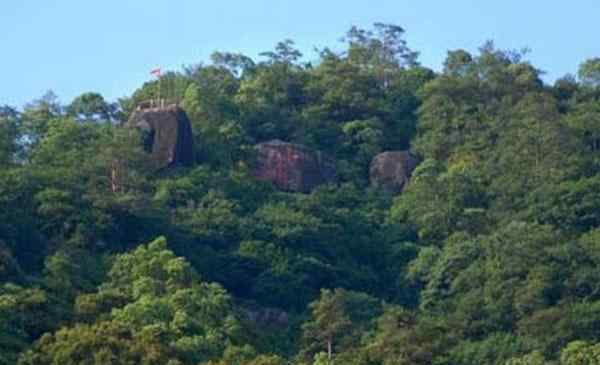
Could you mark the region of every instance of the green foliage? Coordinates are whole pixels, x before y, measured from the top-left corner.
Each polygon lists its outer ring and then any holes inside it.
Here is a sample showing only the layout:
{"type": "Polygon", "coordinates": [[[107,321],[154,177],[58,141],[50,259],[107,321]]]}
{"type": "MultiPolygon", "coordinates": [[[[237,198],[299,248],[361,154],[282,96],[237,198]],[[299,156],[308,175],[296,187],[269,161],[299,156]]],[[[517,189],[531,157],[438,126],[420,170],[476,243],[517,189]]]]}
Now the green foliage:
{"type": "Polygon", "coordinates": [[[7,166],[15,162],[20,148],[18,140],[21,132],[20,129],[21,120],[17,111],[7,106],[0,106],[0,166],[7,166]]]}
{"type": "Polygon", "coordinates": [[[489,336],[481,341],[467,341],[463,342],[454,348],[450,356],[451,360],[453,364],[493,364],[504,365],[514,354],[522,352],[525,346],[517,336],[509,333],[496,333],[489,336]]]}
{"type": "Polygon", "coordinates": [[[276,355],[260,355],[250,346],[247,345],[242,347],[230,347],[226,349],[221,360],[204,363],[201,365],[284,365],[285,363],[284,359],[276,355]]]}
{"type": "Polygon", "coordinates": [[[84,93],[63,107],[51,91],[21,109],[0,106],[0,364],[120,364],[219,365],[348,364],[352,365],[597,364],[600,335],[600,71],[597,57],[583,62],[577,78],[567,75],[551,86],[542,82],[542,72],[525,59],[526,51],[499,50],[489,41],[477,53],[450,50],[439,74],[418,64],[417,53],[408,46],[402,26],[378,23],[369,29],[351,27],[338,54],[326,47],[309,63],[290,39],[282,41],[256,61],[240,53],[214,52],[210,63],[193,65],[146,83],[129,96],[113,103],[94,92],[84,93]],[[337,163],[338,181],[305,194],[282,192],[253,176],[257,144],[273,138],[298,143],[330,155],[337,163]],[[184,107],[192,125],[196,160],[195,166],[153,170],[139,131],[122,127],[138,105],[158,98],[184,107]],[[370,161],[380,152],[410,150],[420,161],[403,193],[395,195],[368,186],[370,161]]]}
{"type": "Polygon", "coordinates": [[[506,362],[506,365],[544,365],[548,364],[543,355],[539,351],[535,351],[531,353],[517,358],[513,358],[506,362]]]}
{"type": "Polygon", "coordinates": [[[377,320],[377,328],[373,337],[369,339],[364,348],[365,363],[370,363],[386,365],[423,364],[441,364],[446,363],[446,353],[453,341],[450,326],[441,317],[423,316],[419,318],[416,314],[400,307],[388,306],[385,311],[377,320]]]}
{"type": "Polygon", "coordinates": [[[88,365],[117,364],[129,365],[138,364],[182,364],[178,361],[169,360],[172,355],[159,340],[160,335],[157,331],[135,335],[124,325],[117,322],[100,322],[91,326],[78,324],[71,328],[64,328],[53,334],[46,334],[28,351],[23,354],[19,360],[20,365],[60,365],[90,364],[88,365]]]}
{"type": "Polygon", "coordinates": [[[35,147],[38,142],[44,137],[48,130],[50,122],[62,115],[62,109],[57,100],[57,96],[52,91],[48,91],[40,98],[26,105],[21,116],[22,120],[22,132],[28,145],[35,147]]]}
{"type": "Polygon", "coordinates": [[[99,286],[97,293],[80,295],[76,301],[77,314],[89,321],[96,321],[91,325],[80,325],[62,329],[53,335],[46,335],[39,340],[34,348],[22,357],[22,363],[51,364],[76,363],[84,358],[95,363],[117,359],[123,363],[162,363],[170,359],[193,363],[218,357],[229,343],[235,338],[238,325],[232,311],[230,297],[218,284],[201,282],[197,275],[186,261],[167,249],[165,238],[159,238],[147,245],[140,246],[132,252],[117,256],[104,283],[99,286]]]}
{"type": "Polygon", "coordinates": [[[571,343],[562,351],[561,356],[561,364],[568,365],[595,365],[600,364],[600,346],[597,344],[589,344],[585,342],[581,341],[576,341],[571,343]]]}
{"type": "Polygon", "coordinates": [[[305,348],[301,355],[310,358],[311,353],[315,358],[315,362],[325,364],[334,357],[334,353],[342,352],[357,345],[361,332],[370,328],[371,322],[381,311],[381,305],[373,298],[365,294],[339,289],[331,290],[323,289],[318,300],[313,302],[309,306],[311,313],[311,319],[303,324],[303,336],[306,342],[305,348]],[[326,359],[319,355],[319,350],[325,351],[326,359]]]}
{"type": "Polygon", "coordinates": [[[76,97],[67,108],[67,115],[71,116],[82,121],[110,121],[114,119],[116,115],[116,109],[115,105],[107,103],[101,95],[97,93],[89,92],[76,97]]]}
{"type": "Polygon", "coordinates": [[[49,329],[49,320],[47,310],[48,299],[44,291],[36,288],[26,289],[10,283],[6,283],[0,289],[0,346],[3,350],[0,354],[0,364],[7,365],[15,363],[19,353],[27,347],[28,343],[33,339],[49,329]]]}
{"type": "Polygon", "coordinates": [[[584,85],[594,87],[600,86],[600,58],[593,58],[587,60],[581,64],[578,72],[579,77],[584,85]]]}
{"type": "Polygon", "coordinates": [[[475,232],[484,232],[485,227],[488,219],[487,214],[488,199],[482,177],[477,165],[471,161],[458,161],[447,169],[441,163],[432,159],[427,159],[421,163],[414,172],[412,179],[407,191],[396,200],[391,210],[390,220],[410,223],[423,241],[430,241],[434,243],[444,239],[452,232],[458,231],[475,232]]]}

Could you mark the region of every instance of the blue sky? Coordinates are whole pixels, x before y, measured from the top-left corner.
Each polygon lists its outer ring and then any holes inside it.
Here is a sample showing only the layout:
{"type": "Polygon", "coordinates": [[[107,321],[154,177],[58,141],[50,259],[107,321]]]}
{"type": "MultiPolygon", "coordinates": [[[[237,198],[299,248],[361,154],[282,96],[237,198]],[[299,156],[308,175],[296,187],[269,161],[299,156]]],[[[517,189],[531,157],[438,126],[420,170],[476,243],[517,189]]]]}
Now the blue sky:
{"type": "Polygon", "coordinates": [[[493,39],[500,48],[520,49],[528,46],[532,51],[528,58],[538,67],[548,72],[545,79],[550,82],[567,73],[575,73],[579,64],[587,58],[600,56],[600,0],[547,1],[537,0],[362,0],[236,0],[87,0],[0,0],[0,104],[19,106],[40,96],[51,88],[64,104],[85,91],[98,91],[110,100],[129,94],[151,77],[148,72],[157,66],[178,71],[182,65],[206,61],[214,50],[241,52],[254,57],[262,51],[271,50],[277,42],[286,38],[294,39],[308,60],[314,58],[313,46],[338,46],[338,40],[352,24],[367,28],[376,21],[394,23],[405,27],[410,47],[421,52],[420,62],[429,67],[439,69],[447,50],[461,48],[474,51],[486,40],[493,39]]]}

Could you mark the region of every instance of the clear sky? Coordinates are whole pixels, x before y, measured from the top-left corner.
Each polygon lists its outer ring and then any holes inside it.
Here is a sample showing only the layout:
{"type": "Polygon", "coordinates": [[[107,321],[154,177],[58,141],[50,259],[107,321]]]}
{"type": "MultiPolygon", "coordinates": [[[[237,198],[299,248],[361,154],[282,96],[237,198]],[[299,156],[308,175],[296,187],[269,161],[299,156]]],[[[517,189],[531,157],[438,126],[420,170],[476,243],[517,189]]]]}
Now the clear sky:
{"type": "Polygon", "coordinates": [[[314,57],[313,46],[338,46],[338,40],[352,24],[367,28],[376,21],[394,23],[405,27],[410,47],[421,52],[420,61],[426,66],[439,70],[447,50],[461,48],[474,51],[486,40],[493,39],[500,48],[520,49],[528,46],[532,51],[528,58],[538,67],[548,72],[545,79],[550,82],[567,73],[575,73],[579,64],[587,58],[600,56],[600,0],[361,0],[44,0],[0,0],[0,104],[19,106],[40,96],[51,88],[64,104],[85,91],[98,91],[110,100],[129,94],[151,77],[148,71],[161,65],[163,69],[180,70],[181,66],[206,61],[214,50],[241,52],[254,57],[262,51],[271,50],[277,42],[286,38],[294,39],[308,60],[314,57]]]}

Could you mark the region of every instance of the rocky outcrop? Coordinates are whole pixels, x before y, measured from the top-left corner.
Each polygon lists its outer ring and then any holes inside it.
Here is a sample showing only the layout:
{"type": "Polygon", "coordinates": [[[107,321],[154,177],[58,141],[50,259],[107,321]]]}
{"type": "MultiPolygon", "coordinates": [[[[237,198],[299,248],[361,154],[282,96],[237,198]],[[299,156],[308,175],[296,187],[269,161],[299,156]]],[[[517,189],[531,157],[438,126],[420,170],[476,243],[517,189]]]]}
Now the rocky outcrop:
{"type": "Polygon", "coordinates": [[[395,194],[402,192],[406,187],[413,171],[418,164],[418,160],[408,151],[388,151],[377,155],[373,159],[370,165],[370,181],[372,185],[378,187],[395,194]]]}
{"type": "Polygon", "coordinates": [[[191,165],[194,161],[194,154],[193,137],[190,122],[184,110],[176,106],[143,109],[139,109],[134,112],[128,122],[128,127],[140,128],[144,134],[144,145],[148,152],[150,152],[152,161],[156,168],[163,168],[180,165],[191,165]]]}
{"type": "Polygon", "coordinates": [[[257,152],[257,158],[252,170],[253,175],[259,180],[271,182],[279,189],[284,191],[310,193],[316,186],[335,181],[336,177],[335,161],[330,157],[321,152],[312,150],[305,146],[296,144],[289,143],[278,140],[267,141],[256,146],[257,152]]]}
{"type": "Polygon", "coordinates": [[[289,317],[288,313],[280,309],[274,308],[254,308],[252,309],[245,309],[243,312],[246,319],[261,327],[279,328],[283,329],[288,327],[289,321],[289,317]]]}

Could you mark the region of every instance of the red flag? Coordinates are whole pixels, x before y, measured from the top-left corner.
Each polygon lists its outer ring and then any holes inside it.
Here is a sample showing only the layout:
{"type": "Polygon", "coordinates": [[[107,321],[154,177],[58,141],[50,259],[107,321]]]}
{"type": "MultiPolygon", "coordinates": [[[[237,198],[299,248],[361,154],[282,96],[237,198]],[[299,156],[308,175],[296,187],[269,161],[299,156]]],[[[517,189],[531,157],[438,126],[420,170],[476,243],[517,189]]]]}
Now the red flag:
{"type": "Polygon", "coordinates": [[[161,74],[161,68],[158,68],[153,70],[149,73],[152,75],[159,77],[161,74]]]}

